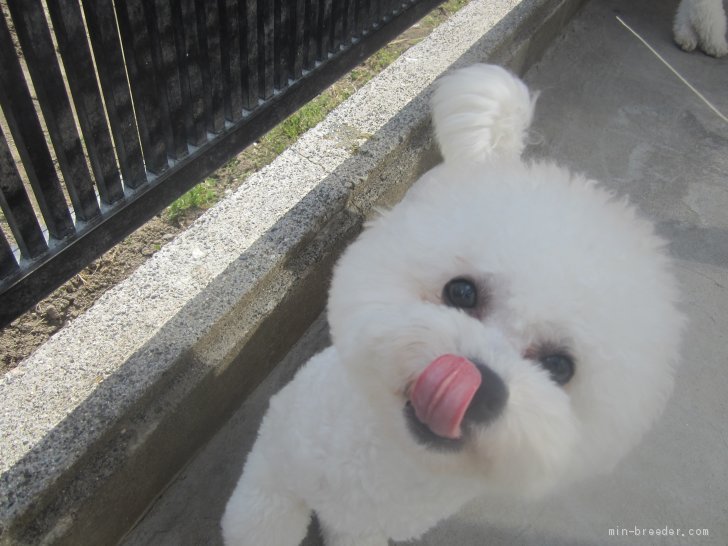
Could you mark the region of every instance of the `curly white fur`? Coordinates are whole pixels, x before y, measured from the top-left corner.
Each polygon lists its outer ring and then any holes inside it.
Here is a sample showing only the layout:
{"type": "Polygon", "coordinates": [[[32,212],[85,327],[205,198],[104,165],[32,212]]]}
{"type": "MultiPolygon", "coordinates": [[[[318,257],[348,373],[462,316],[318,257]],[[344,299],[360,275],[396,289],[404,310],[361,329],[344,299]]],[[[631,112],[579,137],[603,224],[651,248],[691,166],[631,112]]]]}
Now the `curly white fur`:
{"type": "Polygon", "coordinates": [[[726,39],[726,15],[722,0],[681,0],[674,21],[673,29],[675,42],[684,50],[691,51],[698,47],[708,54],[716,57],[720,57],[728,54],[728,43],[726,39]]]}
{"type": "Polygon", "coordinates": [[[445,161],[452,164],[488,161],[493,158],[519,157],[525,144],[525,136],[532,119],[535,102],[530,96],[528,89],[519,79],[511,77],[504,68],[494,65],[476,64],[460,70],[454,75],[445,76],[441,79],[432,99],[433,119],[436,137],[445,161]],[[459,100],[451,100],[456,94],[459,100]]]}
{"type": "Polygon", "coordinates": [[[456,71],[442,80],[434,99],[437,132],[446,162],[423,176],[397,206],[374,221],[348,249],[335,269],[328,306],[333,345],[306,363],[291,383],[273,398],[221,523],[226,545],[296,545],[304,538],[311,513],[317,514],[328,546],[387,545],[387,539],[413,540],[478,495],[536,496],[594,473],[609,471],[636,443],[660,413],[671,390],[683,321],[675,306],[677,291],[662,241],[629,204],[616,199],[592,182],[549,163],[526,164],[517,159],[534,105],[526,88],[518,79],[498,67],[478,66],[456,71]],[[492,420],[470,422],[469,434],[443,450],[436,436],[418,429],[416,418],[406,412],[411,385],[440,354],[462,355],[487,367],[507,389],[508,399],[492,420]],[[464,277],[478,287],[477,306],[464,310],[447,301],[443,287],[464,277]],[[562,386],[544,366],[545,355],[569,354],[575,364],[574,376],[562,386]]]}

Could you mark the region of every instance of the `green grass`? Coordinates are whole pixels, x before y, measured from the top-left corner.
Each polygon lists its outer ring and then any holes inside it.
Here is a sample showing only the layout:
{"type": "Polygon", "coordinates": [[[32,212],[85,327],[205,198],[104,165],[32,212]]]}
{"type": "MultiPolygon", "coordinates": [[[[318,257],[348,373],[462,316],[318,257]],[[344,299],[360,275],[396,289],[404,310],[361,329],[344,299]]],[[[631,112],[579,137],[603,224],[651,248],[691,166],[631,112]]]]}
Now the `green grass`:
{"type": "Polygon", "coordinates": [[[277,155],[281,153],[299,138],[304,133],[315,126],[324,119],[326,115],[346,98],[339,101],[340,97],[334,97],[329,91],[324,93],[313,99],[266,134],[261,140],[262,145],[269,148],[277,155]]]}
{"type": "Polygon", "coordinates": [[[180,197],[175,201],[166,209],[165,214],[166,218],[172,223],[176,223],[183,214],[193,209],[203,210],[209,207],[217,201],[218,197],[218,193],[215,188],[217,180],[213,178],[208,178],[203,182],[194,187],[180,197]]]}
{"type": "Polygon", "coordinates": [[[405,33],[371,56],[318,96],[273,128],[254,145],[247,148],[216,173],[213,178],[209,178],[185,194],[167,208],[163,216],[171,223],[178,224],[182,218],[194,217],[196,212],[208,208],[216,202],[226,189],[236,187],[249,175],[272,161],[303,134],[323,120],[330,112],[393,62],[405,51],[423,39],[437,26],[467,4],[470,0],[451,0],[441,5],[422,19],[416,27],[405,33]]]}

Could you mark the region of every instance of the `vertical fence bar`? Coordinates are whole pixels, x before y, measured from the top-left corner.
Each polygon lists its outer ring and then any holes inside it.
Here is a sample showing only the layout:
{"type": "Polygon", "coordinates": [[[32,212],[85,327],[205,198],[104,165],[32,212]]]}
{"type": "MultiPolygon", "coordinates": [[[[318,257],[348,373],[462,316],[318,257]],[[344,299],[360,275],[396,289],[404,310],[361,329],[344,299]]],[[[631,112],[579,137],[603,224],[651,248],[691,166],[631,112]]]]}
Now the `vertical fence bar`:
{"type": "Polygon", "coordinates": [[[312,70],[315,66],[316,62],[319,57],[317,34],[319,19],[319,0],[305,0],[305,16],[304,35],[303,37],[305,46],[304,51],[303,67],[307,70],[312,70]]]}
{"type": "Polygon", "coordinates": [[[148,28],[148,20],[141,0],[127,0],[114,2],[121,38],[125,61],[137,119],[140,139],[147,170],[158,175],[168,169],[166,137],[161,116],[162,112],[155,77],[155,71],[152,54],[152,46],[148,28]]]}
{"type": "Polygon", "coordinates": [[[101,213],[89,172],[87,168],[81,143],[76,127],[73,114],[65,88],[48,27],[39,0],[8,0],[8,6],[14,22],[18,38],[25,58],[56,155],[77,219],[88,221],[93,219],[101,213]]]}
{"type": "Polygon", "coordinates": [[[388,0],[370,0],[371,4],[371,12],[370,10],[371,18],[372,28],[378,28],[381,24],[382,14],[384,11],[383,4],[388,0]]]}
{"type": "Polygon", "coordinates": [[[239,121],[242,116],[242,93],[241,70],[241,50],[240,41],[238,0],[220,0],[219,5],[221,28],[221,45],[222,61],[225,89],[225,103],[226,117],[233,122],[239,121]]]}
{"type": "Polygon", "coordinates": [[[353,39],[357,33],[356,30],[355,18],[356,12],[356,5],[355,0],[346,0],[344,6],[343,29],[343,41],[345,45],[351,44],[353,39]]]}
{"type": "MultiPolygon", "coordinates": [[[[186,152],[185,141],[179,138],[179,124],[175,129],[173,117],[170,111],[170,99],[169,94],[170,76],[167,72],[167,67],[163,59],[161,29],[159,25],[158,6],[164,11],[165,0],[141,0],[150,47],[154,87],[159,107],[159,117],[161,124],[162,132],[166,145],[166,153],[168,158],[177,159],[186,152]]],[[[184,133],[184,123],[182,123],[182,130],[184,133]]]]}
{"type": "Polygon", "coordinates": [[[356,29],[356,33],[358,36],[362,36],[366,34],[370,27],[370,12],[371,0],[357,0],[356,29]]]}
{"type": "Polygon", "coordinates": [[[182,87],[183,101],[188,112],[187,119],[187,132],[189,141],[196,146],[202,145],[207,139],[205,120],[206,116],[202,75],[200,63],[200,47],[197,29],[197,16],[195,10],[194,0],[181,0],[181,2],[172,2],[172,9],[175,27],[179,30],[176,34],[177,56],[182,87]]]}
{"type": "Polygon", "coordinates": [[[0,103],[13,138],[49,233],[55,239],[60,240],[74,233],[75,229],[54,167],[53,162],[20,65],[15,53],[15,49],[4,17],[0,12],[0,103]]]}
{"type": "Polygon", "coordinates": [[[386,11],[384,14],[384,20],[389,21],[397,10],[398,0],[383,0],[383,2],[386,7],[386,11]]]}
{"type": "Polygon", "coordinates": [[[110,135],[106,122],[102,100],[97,86],[94,68],[86,36],[79,4],[73,1],[64,2],[62,7],[58,2],[49,2],[48,7],[66,72],[70,89],[76,106],[76,111],[101,200],[107,204],[113,204],[124,196],[110,135]]]}
{"type": "Polygon", "coordinates": [[[303,62],[306,45],[304,38],[304,32],[306,24],[305,11],[306,0],[292,0],[291,35],[292,39],[291,56],[291,77],[295,80],[299,79],[302,75],[303,71],[303,62]]]}
{"type": "Polygon", "coordinates": [[[198,31],[202,63],[203,82],[206,104],[206,109],[208,113],[207,126],[208,131],[215,134],[222,132],[225,123],[221,56],[220,45],[219,18],[217,2],[210,0],[196,0],[196,7],[198,18],[198,31]]]}
{"type": "Polygon", "coordinates": [[[259,91],[258,66],[258,32],[257,9],[257,0],[241,0],[239,4],[240,9],[241,39],[242,87],[243,85],[242,98],[243,107],[250,111],[258,107],[259,91]]]}
{"type": "Polygon", "coordinates": [[[334,0],[332,3],[332,9],[331,13],[332,21],[330,52],[335,53],[339,51],[343,42],[343,31],[344,7],[345,0],[334,0]]]}
{"type": "MultiPolygon", "coordinates": [[[[258,42],[259,64],[259,74],[260,94],[263,99],[268,99],[273,96],[274,82],[274,8],[273,3],[266,0],[260,0],[258,4],[258,42]]],[[[282,0],[274,0],[279,3],[282,0]]]]}
{"type": "Polygon", "coordinates": [[[147,177],[139,139],[139,133],[133,108],[114,11],[111,0],[82,0],[85,18],[98,72],[99,80],[107,109],[107,113],[114,141],[121,173],[124,185],[133,189],[138,188],[147,182],[147,177]]]}
{"type": "Polygon", "coordinates": [[[0,230],[0,280],[3,280],[12,276],[20,270],[11,248],[2,230],[0,230]]]}
{"type": "Polygon", "coordinates": [[[389,12],[389,5],[392,0],[375,0],[376,14],[377,14],[376,21],[377,25],[381,26],[382,22],[387,19],[387,15],[389,12]]]}
{"type": "Polygon", "coordinates": [[[318,36],[319,60],[324,61],[329,58],[328,57],[331,46],[332,26],[332,0],[322,0],[320,6],[319,21],[317,26],[318,36]]]}
{"type": "Polygon", "coordinates": [[[19,175],[3,132],[0,129],[0,207],[13,234],[23,257],[32,259],[44,253],[47,249],[46,242],[29,198],[19,175]]]}
{"type": "Polygon", "coordinates": [[[287,86],[289,77],[289,53],[290,47],[289,8],[287,0],[275,0],[274,5],[274,79],[274,85],[276,89],[283,89],[287,86]]]}
{"type": "Polygon", "coordinates": [[[167,158],[176,158],[176,153],[173,129],[170,114],[168,97],[166,91],[166,75],[162,73],[162,57],[160,41],[160,31],[157,25],[157,19],[156,0],[140,0],[151,58],[151,75],[158,108],[158,114],[161,127],[161,133],[165,141],[167,158]]]}
{"type": "Polygon", "coordinates": [[[150,22],[155,24],[151,32],[156,71],[159,76],[158,80],[163,114],[165,115],[171,136],[168,151],[173,158],[180,159],[188,154],[186,129],[187,125],[187,113],[184,108],[181,80],[177,58],[176,34],[178,30],[174,28],[170,0],[157,0],[151,2],[149,12],[154,12],[150,22]]]}

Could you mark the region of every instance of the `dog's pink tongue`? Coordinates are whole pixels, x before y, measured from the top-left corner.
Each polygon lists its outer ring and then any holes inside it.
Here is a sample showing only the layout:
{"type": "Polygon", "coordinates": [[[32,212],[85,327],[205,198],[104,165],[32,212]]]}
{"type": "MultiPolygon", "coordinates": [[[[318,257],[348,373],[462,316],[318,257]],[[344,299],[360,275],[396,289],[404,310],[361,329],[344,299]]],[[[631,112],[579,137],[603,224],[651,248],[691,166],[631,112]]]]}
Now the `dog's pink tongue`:
{"type": "Polygon", "coordinates": [[[417,379],[410,392],[410,399],[418,419],[425,424],[437,435],[453,439],[459,438],[461,434],[461,422],[482,380],[480,373],[474,364],[465,358],[455,355],[447,354],[439,357],[427,366],[417,379]]]}

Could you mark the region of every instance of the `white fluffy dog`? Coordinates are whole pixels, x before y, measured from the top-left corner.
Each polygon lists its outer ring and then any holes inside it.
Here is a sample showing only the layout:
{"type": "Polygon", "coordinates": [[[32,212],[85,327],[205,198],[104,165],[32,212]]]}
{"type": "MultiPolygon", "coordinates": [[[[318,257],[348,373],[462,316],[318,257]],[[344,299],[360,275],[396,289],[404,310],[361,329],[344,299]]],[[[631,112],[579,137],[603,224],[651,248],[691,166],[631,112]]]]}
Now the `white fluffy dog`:
{"type": "Polygon", "coordinates": [[[718,57],[728,54],[728,43],[726,39],[726,16],[722,0],[681,0],[675,18],[673,30],[675,40],[681,48],[687,51],[691,51],[698,47],[708,54],[718,57]]]}
{"type": "Polygon", "coordinates": [[[683,321],[675,306],[677,292],[662,242],[632,207],[587,180],[550,163],[524,163],[520,158],[535,103],[524,84],[501,67],[477,64],[441,78],[433,99],[435,129],[445,162],[424,175],[397,206],[374,220],[344,254],[335,270],[328,308],[333,345],[310,360],[272,401],[221,523],[226,545],[296,545],[304,538],[312,511],[318,516],[327,545],[386,545],[387,539],[412,540],[475,497],[485,495],[538,495],[591,473],[608,471],[641,437],[663,408],[672,386],[683,321]]]}

